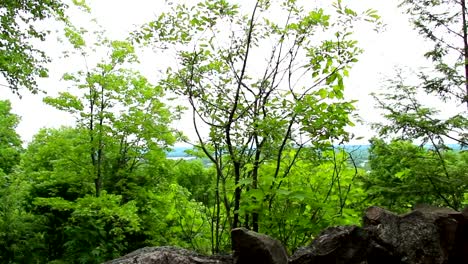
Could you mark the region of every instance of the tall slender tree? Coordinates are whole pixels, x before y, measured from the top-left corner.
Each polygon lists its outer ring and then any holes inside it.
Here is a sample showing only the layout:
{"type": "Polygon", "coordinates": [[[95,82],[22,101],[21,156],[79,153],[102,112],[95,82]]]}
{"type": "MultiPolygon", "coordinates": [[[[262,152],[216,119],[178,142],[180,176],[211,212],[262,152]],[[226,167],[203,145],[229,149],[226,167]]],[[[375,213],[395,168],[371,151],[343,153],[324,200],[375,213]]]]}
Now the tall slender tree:
{"type": "Polygon", "coordinates": [[[440,0],[436,1],[428,0],[405,0],[400,4],[410,16],[412,24],[419,33],[425,38],[434,44],[433,49],[429,50],[425,55],[434,64],[434,71],[430,73],[421,73],[421,78],[423,81],[423,86],[427,92],[437,94],[446,100],[451,99],[456,99],[460,103],[465,104],[468,111],[468,23],[467,19],[468,13],[466,2],[465,0],[440,0]]]}
{"type": "Polygon", "coordinates": [[[426,39],[433,44],[433,48],[425,53],[425,57],[429,59],[433,67],[429,67],[419,73],[419,80],[417,84],[410,85],[403,73],[399,72],[396,77],[388,83],[389,92],[376,97],[379,106],[386,111],[386,116],[390,123],[380,127],[381,134],[398,134],[408,139],[416,139],[433,144],[440,144],[449,139],[464,146],[468,145],[468,36],[467,32],[468,28],[466,0],[442,0],[438,1],[422,0],[405,0],[400,5],[409,15],[414,28],[426,39]],[[421,92],[435,96],[452,109],[457,106],[454,114],[449,115],[443,107],[437,108],[421,99],[421,92]]]}
{"type": "Polygon", "coordinates": [[[61,110],[68,111],[76,116],[79,127],[87,130],[89,145],[89,155],[92,166],[91,172],[95,183],[95,195],[99,197],[105,181],[111,182],[120,180],[115,178],[122,174],[122,170],[129,172],[135,169],[142,157],[152,151],[162,151],[174,142],[175,138],[169,124],[175,115],[169,109],[161,100],[163,96],[162,87],[153,85],[141,74],[126,67],[138,62],[134,48],[128,41],[110,41],[104,38],[100,38],[95,46],[87,44],[83,37],[82,33],[67,27],[66,35],[85,62],[84,69],[73,73],[64,75],[64,79],[72,84],[68,92],[61,92],[58,97],[45,97],[45,102],[61,110]],[[95,66],[87,64],[92,53],[92,49],[101,46],[110,57],[101,59],[95,66]],[[116,157],[109,157],[110,153],[116,157]],[[113,163],[109,164],[110,159],[113,163]]]}
{"type": "Polygon", "coordinates": [[[374,21],[379,18],[373,10],[367,10],[362,16],[337,1],[334,5],[336,16],[328,15],[324,9],[316,8],[307,11],[295,1],[253,1],[250,14],[244,14],[239,6],[223,0],[201,2],[192,6],[178,5],[149,24],[136,34],[137,39],[176,49],[177,69],[167,69],[168,76],[163,83],[166,88],[188,99],[192,116],[192,120],[198,139],[194,146],[201,149],[216,167],[215,209],[213,227],[214,239],[213,251],[217,251],[219,234],[222,222],[219,217],[221,209],[225,212],[231,229],[243,225],[259,231],[259,208],[274,198],[274,192],[286,178],[298,155],[305,144],[312,144],[317,149],[330,146],[331,142],[345,140],[349,137],[344,127],[351,124],[349,116],[353,108],[352,102],[343,99],[344,79],[361,51],[352,37],[352,22],[365,17],[374,21]],[[264,195],[259,190],[260,167],[270,163],[275,164],[269,195],[264,195]],[[288,149],[297,149],[296,157],[286,162],[284,158],[288,149]],[[227,191],[227,182],[232,179],[234,192],[227,191]],[[278,19],[271,19],[273,12],[278,19]],[[249,205],[242,207],[242,200],[249,205]]]}
{"type": "Polygon", "coordinates": [[[20,155],[22,148],[21,144],[22,144],[20,137],[15,130],[20,120],[19,116],[11,113],[11,105],[9,101],[0,101],[0,172],[7,174],[11,173],[15,165],[19,164],[20,159],[20,155]]]}
{"type": "MultiPolygon", "coordinates": [[[[466,192],[466,185],[461,183],[465,177],[457,171],[451,169],[451,153],[447,150],[452,147],[447,143],[454,143],[465,149],[468,144],[468,59],[467,9],[465,0],[403,0],[401,6],[409,15],[413,25],[420,35],[433,44],[433,48],[424,54],[433,66],[421,70],[416,81],[412,77],[409,81],[405,72],[400,71],[390,80],[386,84],[386,91],[379,95],[374,95],[379,107],[383,110],[386,121],[376,125],[381,136],[401,139],[420,144],[419,152],[425,155],[416,155],[419,163],[424,162],[421,157],[431,158],[431,163],[437,170],[430,171],[428,176],[420,177],[420,181],[416,181],[420,186],[411,186],[412,190],[421,189],[423,185],[438,197],[431,201],[436,204],[440,204],[436,199],[441,199],[445,205],[457,209],[463,205],[459,193],[466,192]],[[423,148],[431,146],[431,151],[427,154],[423,148]]],[[[409,188],[399,178],[406,172],[401,171],[391,176],[395,182],[399,182],[398,188],[409,188]]],[[[374,150],[379,151],[379,145],[386,146],[375,139],[376,146],[374,150]]],[[[403,146],[406,142],[394,142],[389,145],[403,146]]],[[[379,169],[378,158],[372,169],[379,169]]],[[[379,155],[386,157],[383,150],[379,155]]],[[[417,178],[419,174],[409,174],[417,178]]]]}

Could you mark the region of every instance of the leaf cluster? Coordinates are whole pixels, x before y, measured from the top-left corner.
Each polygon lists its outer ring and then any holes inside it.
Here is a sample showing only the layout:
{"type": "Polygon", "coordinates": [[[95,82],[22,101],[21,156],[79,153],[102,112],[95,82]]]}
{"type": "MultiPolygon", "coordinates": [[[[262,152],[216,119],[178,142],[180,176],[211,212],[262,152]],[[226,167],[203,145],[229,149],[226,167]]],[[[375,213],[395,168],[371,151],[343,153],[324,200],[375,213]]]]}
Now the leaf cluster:
{"type": "Polygon", "coordinates": [[[66,21],[65,11],[68,5],[58,0],[46,0],[42,1],[28,0],[9,0],[0,2],[0,72],[9,84],[4,86],[8,86],[13,92],[18,93],[20,88],[24,87],[33,92],[38,92],[36,77],[46,77],[48,74],[45,65],[50,61],[43,50],[38,49],[32,44],[34,40],[44,41],[49,32],[37,25],[37,22],[44,21],[54,18],[62,21],[66,21]]]}

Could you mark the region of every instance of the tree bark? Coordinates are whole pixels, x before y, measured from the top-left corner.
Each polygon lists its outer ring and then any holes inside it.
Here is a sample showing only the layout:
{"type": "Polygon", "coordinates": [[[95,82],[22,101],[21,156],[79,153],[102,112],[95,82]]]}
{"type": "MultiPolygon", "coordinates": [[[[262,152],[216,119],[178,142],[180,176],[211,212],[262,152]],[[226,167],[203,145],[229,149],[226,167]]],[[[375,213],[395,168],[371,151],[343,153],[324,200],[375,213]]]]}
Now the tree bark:
{"type": "Polygon", "coordinates": [[[464,56],[465,62],[464,60],[465,72],[465,91],[464,100],[463,98],[468,110],[468,31],[467,26],[466,11],[466,5],[465,0],[459,0],[461,1],[462,13],[462,23],[463,31],[464,51],[464,56]]]}

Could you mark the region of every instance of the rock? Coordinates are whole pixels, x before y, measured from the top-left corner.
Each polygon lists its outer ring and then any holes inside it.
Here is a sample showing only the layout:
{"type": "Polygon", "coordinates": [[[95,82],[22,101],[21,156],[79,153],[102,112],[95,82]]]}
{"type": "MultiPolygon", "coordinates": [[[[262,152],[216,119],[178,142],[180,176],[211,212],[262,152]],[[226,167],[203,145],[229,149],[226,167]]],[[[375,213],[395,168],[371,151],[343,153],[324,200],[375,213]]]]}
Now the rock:
{"type": "Polygon", "coordinates": [[[468,263],[468,206],[462,212],[454,215],[454,216],[458,221],[458,228],[456,232],[455,245],[453,249],[453,254],[451,255],[452,263],[468,263]]]}
{"type": "Polygon", "coordinates": [[[425,206],[418,206],[412,212],[399,216],[391,213],[380,208],[372,207],[368,209],[363,219],[364,225],[364,229],[373,234],[372,240],[393,252],[394,255],[399,257],[403,263],[412,263],[416,264],[431,263],[437,264],[448,263],[458,263],[455,258],[458,253],[454,250],[456,248],[457,234],[460,230],[460,226],[464,224],[465,220],[460,213],[450,209],[425,206]]]}
{"type": "Polygon", "coordinates": [[[207,257],[188,250],[172,247],[146,247],[130,253],[122,257],[105,263],[106,264],[232,264],[232,257],[228,256],[215,256],[207,257]]]}
{"type": "Polygon", "coordinates": [[[234,253],[234,264],[287,264],[288,262],[288,256],[286,250],[280,242],[266,235],[261,234],[242,228],[236,228],[231,231],[232,242],[234,253]]]}
{"type": "Polygon", "coordinates": [[[317,237],[310,246],[297,251],[290,259],[290,264],[342,263],[352,264],[365,263],[394,263],[417,264],[443,264],[468,263],[468,209],[461,213],[450,209],[422,206],[407,214],[398,215],[378,207],[369,207],[363,219],[363,228],[353,226],[328,228],[317,237]]]}
{"type": "Polygon", "coordinates": [[[399,263],[395,257],[385,248],[373,242],[371,238],[371,234],[364,229],[354,226],[345,226],[343,227],[335,227],[329,228],[322,232],[313,242],[310,246],[296,251],[290,259],[290,264],[305,264],[328,263],[332,264],[337,263],[349,264],[368,263],[399,263]]]}
{"type": "MultiPolygon", "coordinates": [[[[427,206],[418,206],[410,213],[399,215],[378,207],[371,207],[367,209],[363,219],[363,227],[352,226],[334,227],[325,230],[307,247],[301,248],[294,253],[289,260],[289,264],[405,264],[468,264],[468,207],[462,213],[450,209],[427,206]]],[[[208,257],[184,249],[169,247],[143,248],[118,259],[106,263],[108,264],[275,264],[288,264],[287,252],[280,242],[266,235],[256,233],[243,228],[235,228],[231,233],[234,252],[233,256],[214,256],[208,257]]]]}
{"type": "Polygon", "coordinates": [[[291,256],[290,263],[299,264],[324,263],[344,263],[345,259],[349,263],[360,263],[362,253],[361,251],[366,249],[360,244],[367,243],[367,234],[363,233],[357,226],[346,226],[344,227],[334,227],[327,229],[318,236],[308,248],[303,248],[295,252],[294,256],[291,256]]]}

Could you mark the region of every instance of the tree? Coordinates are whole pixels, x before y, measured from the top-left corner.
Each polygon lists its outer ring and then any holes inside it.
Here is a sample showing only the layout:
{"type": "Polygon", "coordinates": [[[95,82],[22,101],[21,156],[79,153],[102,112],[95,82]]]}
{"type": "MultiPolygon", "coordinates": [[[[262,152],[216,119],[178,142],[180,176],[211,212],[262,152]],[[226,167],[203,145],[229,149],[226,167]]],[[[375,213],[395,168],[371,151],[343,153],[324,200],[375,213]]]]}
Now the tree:
{"type": "Polygon", "coordinates": [[[197,159],[195,160],[181,160],[174,162],[173,167],[173,172],[177,181],[179,185],[185,188],[191,193],[191,197],[195,200],[203,203],[207,205],[212,204],[212,196],[207,187],[212,184],[211,177],[212,172],[209,168],[205,168],[203,163],[201,159],[197,159]]]}
{"type": "Polygon", "coordinates": [[[411,17],[411,21],[420,34],[434,44],[434,48],[425,53],[425,57],[429,59],[433,66],[433,70],[420,72],[418,84],[409,84],[402,72],[398,72],[396,77],[386,84],[388,92],[373,96],[377,99],[379,107],[385,111],[385,116],[389,123],[377,125],[381,135],[389,134],[400,135],[406,139],[417,140],[434,145],[443,145],[448,138],[463,146],[468,145],[468,122],[467,118],[468,104],[468,38],[467,31],[468,25],[466,19],[468,13],[465,0],[447,1],[405,0],[401,5],[411,17]],[[458,106],[456,113],[451,115],[442,112],[433,106],[428,106],[427,99],[421,100],[421,92],[438,97],[442,103],[453,108],[454,104],[458,106]]]}
{"type": "Polygon", "coordinates": [[[148,204],[141,204],[149,212],[143,216],[146,226],[145,232],[148,234],[146,244],[152,246],[163,246],[170,245],[193,249],[199,252],[206,253],[210,253],[210,235],[209,214],[203,204],[190,198],[191,194],[187,189],[175,183],[160,184],[155,192],[146,192],[148,204]]]}
{"type": "MultiPolygon", "coordinates": [[[[344,79],[361,50],[357,46],[357,42],[351,39],[353,21],[363,18],[375,21],[379,17],[370,9],[361,15],[337,2],[334,6],[337,12],[335,19],[320,8],[307,11],[295,1],[254,1],[250,15],[242,14],[240,6],[221,1],[204,1],[193,6],[179,5],[146,26],[135,36],[137,40],[176,49],[177,67],[167,69],[168,76],[163,82],[165,88],[187,98],[191,108],[193,124],[198,137],[196,147],[201,149],[213,163],[216,169],[215,204],[214,211],[217,216],[212,226],[216,236],[212,251],[218,251],[219,231],[223,229],[220,215],[223,204],[230,229],[243,225],[258,230],[259,217],[258,206],[250,206],[250,211],[240,210],[242,193],[259,189],[259,170],[265,164],[275,164],[274,180],[268,188],[277,190],[297,160],[292,158],[288,164],[282,162],[287,150],[296,149],[298,154],[306,144],[312,144],[316,150],[331,146],[332,142],[338,142],[349,139],[344,127],[351,124],[349,117],[353,109],[352,102],[343,99],[344,79]],[[220,193],[233,178],[234,193],[220,193]],[[279,21],[270,19],[272,10],[278,10],[279,21]],[[325,30],[331,39],[317,37],[325,30]],[[209,128],[209,136],[203,134],[203,127],[209,128]]],[[[250,196],[252,204],[264,203],[258,197],[250,196]]]]}
{"type": "Polygon", "coordinates": [[[169,125],[175,113],[168,108],[161,100],[164,95],[161,87],[153,85],[143,76],[137,72],[128,68],[135,64],[137,60],[133,46],[125,41],[112,41],[98,37],[99,43],[88,45],[81,31],[66,27],[65,32],[66,36],[85,62],[82,70],[64,75],[64,80],[71,84],[69,89],[60,93],[55,97],[46,97],[43,101],[57,108],[68,112],[77,118],[76,128],[63,128],[59,130],[43,130],[29,146],[23,166],[23,173],[34,182],[33,197],[33,209],[35,214],[44,216],[44,225],[42,229],[46,231],[45,255],[48,261],[55,260],[69,262],[75,259],[88,263],[98,263],[121,255],[139,245],[144,246],[153,239],[148,229],[155,220],[154,208],[146,206],[150,197],[154,198],[159,175],[164,164],[165,150],[176,140],[173,131],[169,125]],[[89,57],[95,49],[109,55],[93,65],[89,57]]]}
{"type": "Polygon", "coordinates": [[[32,197],[60,197],[69,201],[73,201],[80,197],[94,193],[92,174],[88,172],[92,170],[87,153],[88,147],[86,134],[85,130],[63,127],[59,129],[42,129],[35,135],[32,141],[28,146],[21,161],[20,172],[25,175],[27,181],[34,183],[31,190],[32,197]]]}
{"type": "MultiPolygon", "coordinates": [[[[65,33],[71,43],[86,62],[91,50],[101,45],[105,48],[100,52],[109,52],[109,58],[102,59],[94,68],[86,64],[84,69],[72,74],[65,74],[64,79],[72,83],[73,87],[70,92],[61,92],[57,98],[49,97],[45,98],[45,102],[61,110],[67,111],[77,117],[78,127],[84,129],[88,135],[88,153],[92,166],[91,173],[95,183],[95,195],[99,196],[105,182],[112,186],[119,186],[125,190],[125,180],[121,181],[120,176],[131,174],[141,162],[144,156],[151,157],[162,151],[175,141],[174,133],[169,125],[176,113],[172,113],[160,99],[164,95],[161,87],[153,85],[142,75],[125,67],[138,62],[134,48],[131,44],[125,41],[111,41],[100,38],[96,44],[88,46],[83,37],[81,32],[68,28],[65,33]]],[[[124,190],[120,189],[117,193],[121,194],[124,190]]]]}
{"type": "Polygon", "coordinates": [[[447,148],[446,141],[450,140],[465,147],[468,144],[466,130],[468,127],[468,120],[463,113],[446,118],[442,111],[426,105],[424,101],[420,100],[420,91],[417,86],[406,84],[401,72],[397,76],[394,80],[389,80],[387,84],[388,91],[374,96],[380,109],[384,110],[384,117],[388,121],[374,124],[374,127],[377,128],[381,136],[395,136],[405,140],[420,141],[421,144],[430,144],[438,149],[447,148]]]}
{"type": "Polygon", "coordinates": [[[431,59],[434,66],[434,71],[430,73],[421,73],[422,86],[428,93],[436,93],[445,100],[452,98],[456,99],[458,103],[466,105],[466,110],[468,110],[468,20],[467,22],[468,11],[465,0],[441,0],[437,1],[425,0],[405,0],[400,4],[411,17],[411,21],[416,30],[425,38],[434,43],[434,48],[425,54],[426,58],[431,59]]]}
{"type": "MultiPolygon", "coordinates": [[[[174,165],[171,161],[165,162],[164,155],[157,157],[154,152],[139,158],[137,166],[132,170],[122,170],[104,186],[99,197],[95,196],[93,169],[88,151],[88,134],[86,128],[61,128],[59,129],[43,129],[35,136],[33,141],[29,144],[15,178],[28,187],[26,197],[14,203],[24,202],[24,215],[36,220],[35,224],[24,230],[33,230],[41,240],[27,233],[17,232],[27,238],[24,243],[34,248],[33,260],[73,262],[78,259],[87,263],[100,263],[145,246],[177,245],[205,252],[209,252],[209,225],[203,204],[192,199],[188,190],[177,184],[176,177],[172,178],[174,165]]],[[[106,151],[106,164],[102,175],[110,176],[114,170],[111,166],[120,156],[114,152],[115,148],[108,147],[106,151]]],[[[120,141],[106,141],[106,143],[118,145],[120,141]]],[[[14,221],[7,226],[22,226],[14,221]]],[[[10,204],[6,202],[2,205],[6,208],[10,204]]],[[[14,201],[5,197],[4,201],[14,201]]]]}
{"type": "Polygon", "coordinates": [[[0,2],[0,48],[0,72],[9,84],[1,84],[9,88],[14,92],[18,93],[20,88],[24,87],[33,92],[37,92],[37,88],[36,77],[43,77],[47,76],[47,70],[44,66],[49,60],[44,51],[40,50],[33,46],[32,40],[37,40],[44,41],[49,32],[34,25],[38,22],[53,18],[63,21],[66,21],[65,12],[67,5],[60,0],[48,0],[44,1],[26,0],[9,0],[0,2]]]}
{"type": "MultiPolygon", "coordinates": [[[[291,253],[302,246],[311,242],[315,236],[325,228],[330,226],[359,224],[362,211],[370,204],[366,202],[366,195],[359,180],[365,173],[354,164],[353,157],[342,148],[338,148],[322,152],[319,158],[316,154],[315,149],[302,149],[301,157],[291,171],[288,177],[275,193],[275,199],[268,203],[261,204],[261,211],[263,216],[261,220],[262,232],[267,232],[281,241],[291,253]]],[[[267,196],[272,192],[268,188],[273,180],[272,176],[275,169],[274,163],[263,167],[261,173],[262,186],[260,195],[267,196]]],[[[293,149],[283,162],[288,163],[287,159],[291,159],[295,156],[293,149]]]]}
{"type": "Polygon", "coordinates": [[[22,142],[19,136],[15,130],[20,120],[18,116],[12,113],[11,112],[11,105],[9,101],[0,101],[0,169],[3,173],[8,174],[12,173],[14,167],[19,163],[20,159],[20,155],[22,148],[22,142]]]}
{"type": "Polygon", "coordinates": [[[79,198],[74,201],[68,201],[60,197],[45,198],[37,197],[34,202],[35,206],[45,211],[50,210],[49,213],[62,214],[69,216],[65,220],[62,225],[57,226],[58,230],[49,230],[57,236],[62,236],[62,243],[63,255],[56,254],[60,252],[48,252],[49,260],[56,260],[68,263],[78,262],[79,263],[101,263],[108,260],[116,258],[127,252],[127,235],[140,231],[140,219],[137,213],[137,208],[134,200],[133,201],[122,204],[122,196],[118,195],[108,194],[104,190],[100,197],[89,195],[79,198]],[[54,256],[58,258],[50,258],[54,256]]]}
{"type": "Polygon", "coordinates": [[[21,159],[21,155],[23,151],[20,137],[15,130],[20,120],[19,117],[11,112],[11,106],[9,101],[0,101],[0,242],[0,263],[20,263],[31,262],[35,259],[40,259],[40,252],[43,241],[39,228],[40,219],[27,211],[27,207],[30,184],[23,178],[17,172],[21,159]]]}
{"type": "MultiPolygon", "coordinates": [[[[421,35],[433,44],[433,48],[424,54],[434,66],[429,70],[420,71],[417,82],[413,84],[401,71],[397,73],[396,77],[386,83],[386,92],[374,96],[379,108],[383,110],[386,121],[375,125],[379,132],[380,136],[410,141],[419,144],[422,152],[423,146],[430,147],[435,155],[431,155],[434,175],[428,177],[432,192],[439,193],[439,198],[443,198],[445,206],[456,208],[461,206],[461,197],[451,197],[459,192],[452,189],[457,187],[457,181],[465,177],[449,169],[451,161],[450,149],[455,147],[447,143],[453,143],[464,149],[468,144],[468,60],[467,9],[465,0],[447,1],[405,0],[400,4],[411,17],[411,22],[421,35]],[[453,191],[452,195],[447,194],[447,190],[453,191]],[[442,106],[438,107],[433,102],[437,102],[442,106]],[[440,168],[442,173],[436,173],[440,168]]],[[[416,173],[410,176],[421,180],[416,173]]],[[[432,199],[433,203],[440,204],[437,199],[432,199]]],[[[423,163],[424,159],[417,159],[423,163]]],[[[458,185],[466,188],[464,184],[458,185]]]]}
{"type": "MultiPolygon", "coordinates": [[[[19,172],[19,178],[31,185],[28,195],[27,211],[39,218],[40,222],[38,233],[43,236],[42,248],[35,250],[41,255],[44,262],[66,258],[66,244],[69,239],[66,234],[66,226],[72,226],[69,222],[76,199],[94,194],[93,177],[89,172],[90,168],[87,152],[87,137],[84,131],[71,128],[62,128],[58,129],[42,129],[36,134],[24,153],[19,172]],[[69,206],[64,208],[64,204],[69,206]]],[[[32,240],[25,243],[33,243],[32,240]]],[[[88,248],[89,252],[93,249],[88,248]]]]}
{"type": "Polygon", "coordinates": [[[13,173],[6,175],[0,171],[0,263],[26,263],[43,262],[44,243],[44,238],[41,227],[43,217],[35,215],[28,211],[30,195],[29,197],[30,183],[17,173],[13,173]]]}
{"type": "Polygon", "coordinates": [[[417,204],[430,204],[450,207],[456,210],[461,210],[466,204],[466,199],[468,176],[466,172],[467,153],[458,151],[446,151],[439,153],[437,149],[417,146],[408,141],[396,140],[386,143],[380,139],[373,139],[369,153],[370,173],[363,178],[367,195],[371,202],[385,207],[391,210],[403,212],[417,204]]]}

